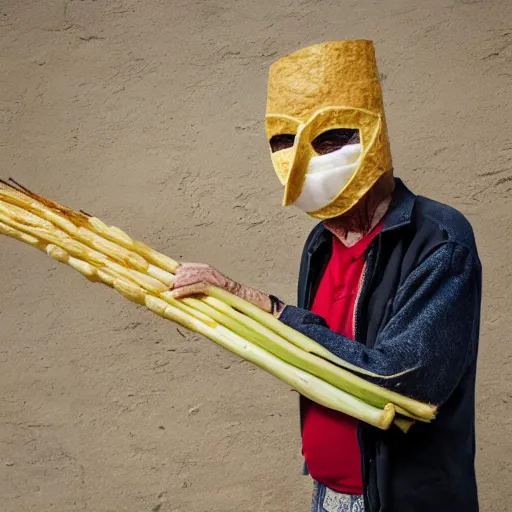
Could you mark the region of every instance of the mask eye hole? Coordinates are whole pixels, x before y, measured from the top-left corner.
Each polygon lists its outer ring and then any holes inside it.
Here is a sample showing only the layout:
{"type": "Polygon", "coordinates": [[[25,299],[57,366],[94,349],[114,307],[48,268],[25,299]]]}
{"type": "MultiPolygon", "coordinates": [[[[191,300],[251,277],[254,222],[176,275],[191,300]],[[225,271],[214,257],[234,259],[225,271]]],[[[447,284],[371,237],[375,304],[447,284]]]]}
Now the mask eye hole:
{"type": "Polygon", "coordinates": [[[360,141],[359,129],[343,128],[339,128],[326,131],[317,136],[312,142],[313,149],[320,155],[326,154],[335,151],[348,144],[358,144],[360,141]]]}
{"type": "Polygon", "coordinates": [[[280,134],[272,137],[269,142],[271,150],[273,153],[278,151],[292,147],[294,143],[295,135],[293,134],[280,134]]]}

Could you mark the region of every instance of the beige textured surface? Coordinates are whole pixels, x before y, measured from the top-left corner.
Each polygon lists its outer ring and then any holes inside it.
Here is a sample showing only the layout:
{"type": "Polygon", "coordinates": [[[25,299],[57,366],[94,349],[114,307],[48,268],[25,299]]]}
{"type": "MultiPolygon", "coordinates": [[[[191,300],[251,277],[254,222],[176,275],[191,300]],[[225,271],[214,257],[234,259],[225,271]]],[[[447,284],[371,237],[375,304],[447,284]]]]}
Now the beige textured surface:
{"type": "MultiPolygon", "coordinates": [[[[304,214],[280,207],[282,188],[272,170],[263,130],[268,65],[278,57],[306,45],[329,39],[374,38],[383,84],[395,169],[416,191],[449,203],[464,211],[475,227],[485,271],[485,293],[478,391],[478,469],[483,512],[512,511],[512,352],[510,341],[512,222],[512,146],[510,140],[512,38],[510,0],[436,0],[321,2],[217,2],[104,0],[4,0],[0,5],[0,174],[12,175],[41,193],[94,214],[177,258],[209,261],[235,277],[292,300],[300,249],[312,221],[304,214]]],[[[277,381],[217,348],[214,344],[175,329],[100,287],[88,284],[72,270],[58,266],[15,240],[0,240],[0,511],[5,512],[31,511],[158,512],[284,512],[308,510],[310,483],[301,476],[296,397],[277,381]]]]}

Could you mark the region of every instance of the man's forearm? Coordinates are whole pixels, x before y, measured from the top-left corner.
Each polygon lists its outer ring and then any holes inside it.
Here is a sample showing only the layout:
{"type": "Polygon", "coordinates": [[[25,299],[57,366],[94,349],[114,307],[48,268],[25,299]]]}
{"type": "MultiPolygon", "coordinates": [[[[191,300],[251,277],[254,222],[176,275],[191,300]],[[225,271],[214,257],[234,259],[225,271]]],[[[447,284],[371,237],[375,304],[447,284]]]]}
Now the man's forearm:
{"type": "Polygon", "coordinates": [[[380,332],[373,349],[334,332],[328,327],[323,318],[304,309],[287,306],[279,317],[281,321],[315,341],[337,356],[358,367],[386,377],[375,382],[380,385],[419,400],[441,405],[448,399],[467,369],[467,362],[473,360],[474,343],[480,300],[479,291],[480,269],[466,248],[452,244],[445,244],[434,253],[411,275],[395,298],[394,307],[395,312],[380,332]]]}

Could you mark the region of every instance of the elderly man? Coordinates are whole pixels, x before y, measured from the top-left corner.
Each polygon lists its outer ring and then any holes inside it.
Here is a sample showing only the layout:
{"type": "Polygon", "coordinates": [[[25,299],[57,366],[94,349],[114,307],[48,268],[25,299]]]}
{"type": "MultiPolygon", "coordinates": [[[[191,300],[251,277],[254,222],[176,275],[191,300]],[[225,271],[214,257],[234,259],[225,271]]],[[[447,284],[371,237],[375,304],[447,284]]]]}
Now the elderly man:
{"type": "Polygon", "coordinates": [[[312,512],[364,511],[369,512],[474,512],[479,510],[474,466],[475,444],[474,424],[475,379],[480,317],[481,267],[471,227],[464,217],[453,208],[413,194],[399,179],[394,179],[380,84],[371,41],[334,41],[307,47],[276,61],[270,68],[266,125],[273,165],[284,188],[284,205],[294,205],[321,221],[307,238],[301,263],[298,287],[298,307],[283,304],[281,300],[231,280],[209,266],[187,264],[177,271],[174,294],[177,298],[201,293],[206,283],[222,287],[279,316],[280,320],[318,342],[341,359],[388,378],[373,382],[440,407],[438,416],[432,424],[415,424],[406,435],[395,427],[384,432],[301,397],[302,450],[307,470],[315,482],[312,512]]]}

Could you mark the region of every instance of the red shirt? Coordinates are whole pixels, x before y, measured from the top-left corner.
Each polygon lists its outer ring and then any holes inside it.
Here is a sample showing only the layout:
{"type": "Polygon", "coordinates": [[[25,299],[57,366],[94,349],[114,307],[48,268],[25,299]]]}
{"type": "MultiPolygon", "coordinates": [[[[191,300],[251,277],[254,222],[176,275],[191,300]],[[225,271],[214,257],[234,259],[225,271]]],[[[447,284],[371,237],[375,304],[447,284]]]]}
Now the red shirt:
{"type": "MultiPolygon", "coordinates": [[[[302,438],[303,452],[310,476],[335,491],[348,494],[362,494],[363,490],[359,446],[357,438],[357,420],[342,413],[324,407],[306,399],[302,438]]],[[[324,318],[330,329],[349,338],[354,340],[354,310],[365,262],[364,253],[373,239],[383,229],[381,224],[351,247],[347,247],[334,236],[332,254],[317,291],[311,311],[324,318]]]]}

